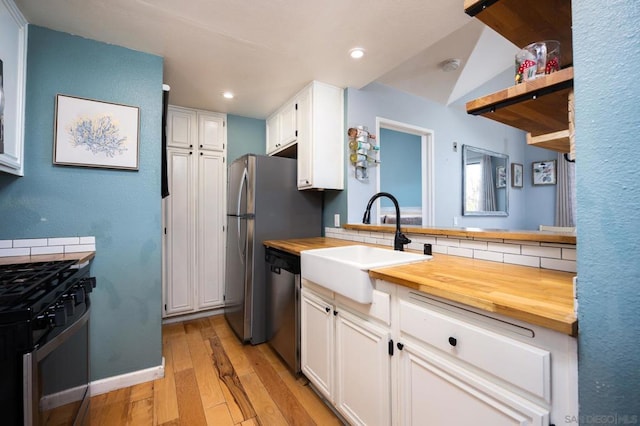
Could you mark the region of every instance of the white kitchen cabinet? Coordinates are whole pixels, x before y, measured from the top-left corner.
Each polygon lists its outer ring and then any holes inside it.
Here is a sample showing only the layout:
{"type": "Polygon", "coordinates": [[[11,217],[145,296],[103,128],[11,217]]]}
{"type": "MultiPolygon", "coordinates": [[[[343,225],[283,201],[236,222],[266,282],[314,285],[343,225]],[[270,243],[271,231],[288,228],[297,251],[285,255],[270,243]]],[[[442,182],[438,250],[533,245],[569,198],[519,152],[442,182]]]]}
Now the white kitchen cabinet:
{"type": "Polygon", "coordinates": [[[292,145],[297,139],[297,99],[292,99],[285,104],[267,119],[267,154],[273,155],[284,150],[292,145]]]}
{"type": "Polygon", "coordinates": [[[409,288],[376,279],[372,304],[360,304],[303,278],[301,346],[302,371],[313,385],[350,424],[449,425],[489,424],[494,425],[544,426],[578,416],[577,383],[577,343],[574,337],[429,295],[409,288]]]}
{"type": "Polygon", "coordinates": [[[267,119],[267,151],[269,155],[289,154],[289,149],[295,142],[298,166],[297,179],[299,189],[344,189],[344,144],[343,89],[317,81],[313,81],[298,93],[267,119]]]}
{"type": "Polygon", "coordinates": [[[0,118],[2,122],[0,126],[0,133],[3,143],[3,148],[0,152],[0,171],[19,176],[24,176],[25,91],[26,83],[27,48],[27,36],[28,30],[27,21],[13,1],[1,1],[0,6],[0,15],[2,19],[2,25],[0,25],[1,57],[3,70],[0,74],[0,85],[3,89],[0,93],[0,118]]]}
{"type": "Polygon", "coordinates": [[[398,377],[399,391],[399,425],[439,425],[462,426],[472,425],[513,426],[548,426],[548,411],[524,399],[511,394],[490,382],[475,375],[459,365],[423,349],[420,345],[409,342],[401,345],[402,349],[398,351],[400,365],[398,377]]]}
{"type": "Polygon", "coordinates": [[[202,150],[216,151],[223,152],[225,148],[226,140],[226,126],[225,128],[226,115],[221,113],[197,112],[198,128],[198,147],[202,150]]]}
{"type": "Polygon", "coordinates": [[[338,411],[352,425],[389,425],[391,420],[391,384],[390,380],[391,360],[389,353],[389,329],[377,322],[364,318],[344,305],[339,304],[328,294],[321,296],[308,288],[313,284],[303,284],[301,318],[301,357],[302,371],[320,393],[335,406],[338,411]]]}
{"type": "Polygon", "coordinates": [[[163,316],[181,315],[223,306],[222,294],[224,286],[224,226],[226,194],[226,140],[225,115],[171,106],[168,111],[167,128],[169,195],[163,200],[165,226],[164,265],[165,270],[164,297],[165,308],[163,316]]]}
{"type": "Polygon", "coordinates": [[[390,381],[391,359],[389,352],[390,334],[389,330],[374,323],[352,314],[345,308],[337,306],[335,320],[335,347],[336,375],[335,404],[339,412],[353,425],[388,425],[391,421],[391,385],[390,381]]]}
{"type": "Polygon", "coordinates": [[[333,304],[319,297],[303,287],[301,305],[301,370],[327,400],[333,403],[334,357],[334,339],[333,304]]]}
{"type": "Polygon", "coordinates": [[[492,316],[403,287],[398,289],[395,303],[397,315],[394,323],[399,366],[397,379],[399,400],[398,416],[400,424],[431,424],[467,425],[472,424],[547,426],[551,423],[559,424],[568,415],[577,414],[577,351],[573,337],[504,317],[492,316]]]}

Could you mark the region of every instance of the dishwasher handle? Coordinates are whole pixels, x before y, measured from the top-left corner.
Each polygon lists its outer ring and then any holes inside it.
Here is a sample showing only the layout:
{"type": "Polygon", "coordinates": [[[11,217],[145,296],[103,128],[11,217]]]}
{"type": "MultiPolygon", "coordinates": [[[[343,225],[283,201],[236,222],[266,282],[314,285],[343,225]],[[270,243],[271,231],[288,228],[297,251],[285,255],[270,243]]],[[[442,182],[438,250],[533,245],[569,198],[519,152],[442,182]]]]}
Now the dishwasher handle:
{"type": "Polygon", "coordinates": [[[267,248],[265,255],[265,262],[270,266],[271,272],[280,273],[280,268],[293,274],[300,274],[300,257],[289,253],[278,250],[267,248]]]}

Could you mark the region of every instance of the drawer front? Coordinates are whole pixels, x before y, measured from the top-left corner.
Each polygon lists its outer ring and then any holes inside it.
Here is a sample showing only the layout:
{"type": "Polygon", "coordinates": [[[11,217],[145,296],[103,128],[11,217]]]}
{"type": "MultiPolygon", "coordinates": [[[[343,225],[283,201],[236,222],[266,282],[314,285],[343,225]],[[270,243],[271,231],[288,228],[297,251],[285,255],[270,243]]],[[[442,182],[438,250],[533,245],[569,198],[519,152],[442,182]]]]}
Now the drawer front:
{"type": "Polygon", "coordinates": [[[546,351],[450,316],[425,305],[401,300],[399,312],[400,316],[400,329],[402,333],[448,353],[454,357],[464,361],[549,402],[550,402],[550,353],[546,351]]]}

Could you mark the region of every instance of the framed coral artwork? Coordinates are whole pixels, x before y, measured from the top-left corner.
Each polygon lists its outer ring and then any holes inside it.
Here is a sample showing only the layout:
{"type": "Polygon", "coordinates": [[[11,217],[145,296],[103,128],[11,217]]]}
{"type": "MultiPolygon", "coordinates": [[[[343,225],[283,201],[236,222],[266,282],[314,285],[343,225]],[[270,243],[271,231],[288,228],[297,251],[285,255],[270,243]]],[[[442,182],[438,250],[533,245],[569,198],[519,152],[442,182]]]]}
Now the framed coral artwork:
{"type": "Polygon", "coordinates": [[[56,110],[54,138],[53,164],[60,165],[134,170],[138,170],[139,154],[139,108],[130,106],[58,94],[56,98],[56,110]]]}

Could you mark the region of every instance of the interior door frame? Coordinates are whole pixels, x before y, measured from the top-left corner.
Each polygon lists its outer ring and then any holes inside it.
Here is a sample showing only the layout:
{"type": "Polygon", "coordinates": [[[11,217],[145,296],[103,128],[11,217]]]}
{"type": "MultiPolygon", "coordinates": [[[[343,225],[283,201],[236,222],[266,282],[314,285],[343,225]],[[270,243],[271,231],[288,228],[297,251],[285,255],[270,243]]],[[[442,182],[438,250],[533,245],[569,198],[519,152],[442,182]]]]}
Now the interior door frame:
{"type": "MultiPolygon", "coordinates": [[[[429,129],[402,122],[381,117],[376,117],[376,135],[380,135],[380,129],[387,129],[420,136],[421,140],[421,147],[422,205],[422,226],[433,227],[435,222],[434,179],[434,131],[429,129]]],[[[380,199],[376,199],[374,223],[379,224],[380,199]]],[[[376,167],[376,193],[380,191],[380,167],[376,167]]]]}

